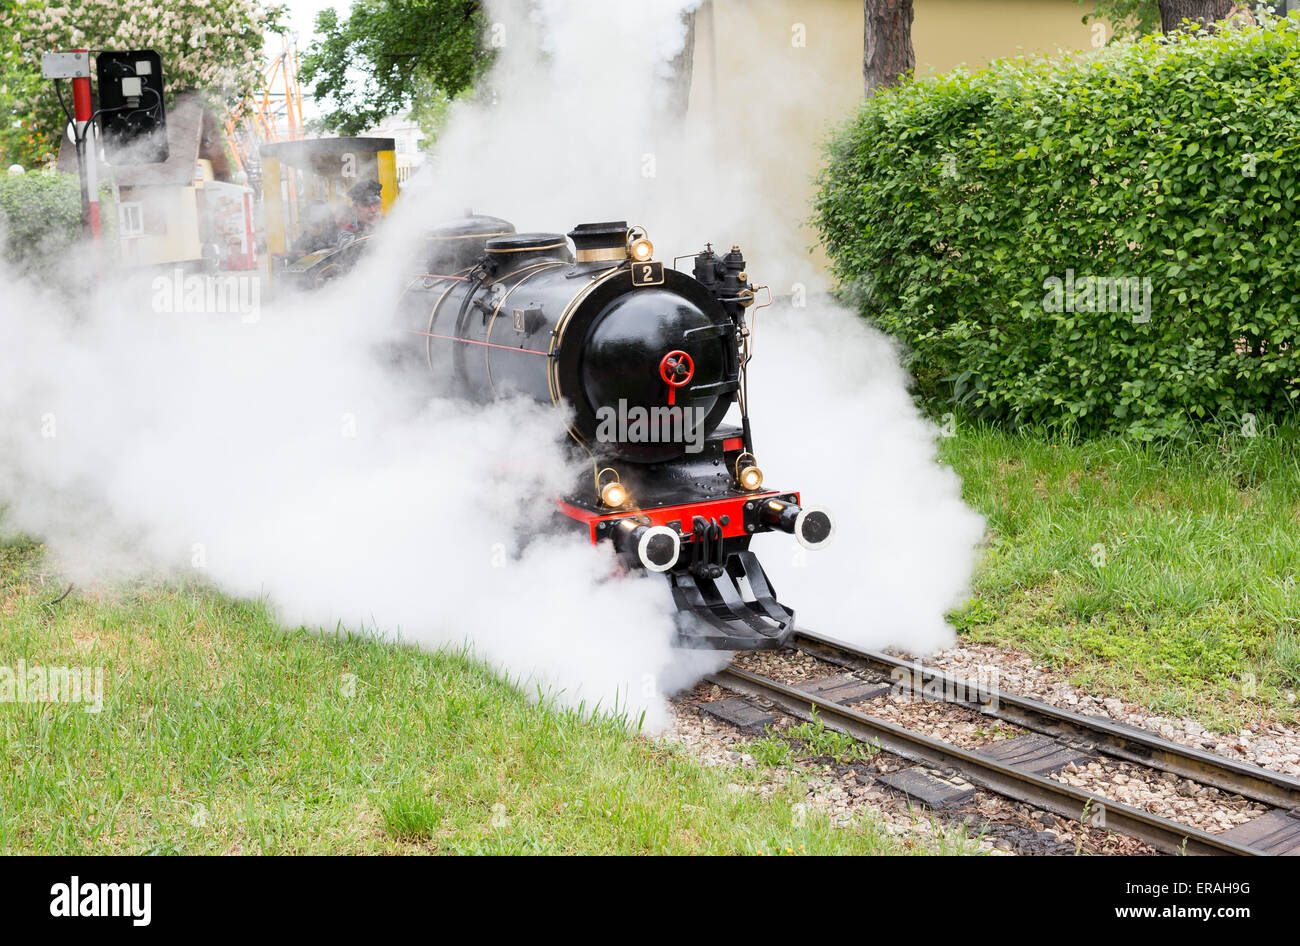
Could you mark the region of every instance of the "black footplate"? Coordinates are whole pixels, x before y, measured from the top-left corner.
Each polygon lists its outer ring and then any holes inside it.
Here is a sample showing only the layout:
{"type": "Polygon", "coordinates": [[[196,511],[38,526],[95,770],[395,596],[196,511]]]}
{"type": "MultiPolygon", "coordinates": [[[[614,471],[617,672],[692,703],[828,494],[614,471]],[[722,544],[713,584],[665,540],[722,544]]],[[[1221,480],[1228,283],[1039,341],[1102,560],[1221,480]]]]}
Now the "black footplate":
{"type": "Polygon", "coordinates": [[[678,621],[678,646],[724,650],[754,650],[780,647],[794,630],[794,612],[777,601],[769,580],[753,551],[744,550],[730,553],[721,574],[716,577],[706,577],[687,571],[670,574],[673,596],[681,614],[678,621]],[[744,585],[748,587],[748,598],[743,590],[744,585]]]}

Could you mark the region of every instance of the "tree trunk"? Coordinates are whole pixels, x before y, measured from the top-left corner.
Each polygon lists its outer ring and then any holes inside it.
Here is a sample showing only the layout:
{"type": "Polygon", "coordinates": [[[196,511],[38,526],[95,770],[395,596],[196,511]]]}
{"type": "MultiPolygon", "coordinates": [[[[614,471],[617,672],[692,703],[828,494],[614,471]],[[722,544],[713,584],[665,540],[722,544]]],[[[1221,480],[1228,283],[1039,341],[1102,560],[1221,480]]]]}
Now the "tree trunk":
{"type": "Polygon", "coordinates": [[[1208,26],[1227,17],[1233,6],[1233,0],[1159,0],[1162,31],[1166,33],[1178,31],[1183,28],[1182,21],[1186,19],[1198,24],[1208,26]]]}
{"type": "Polygon", "coordinates": [[[915,57],[911,34],[914,17],[913,0],[864,0],[864,37],[863,70],[865,92],[868,97],[876,90],[894,85],[915,69],[915,57]]]}

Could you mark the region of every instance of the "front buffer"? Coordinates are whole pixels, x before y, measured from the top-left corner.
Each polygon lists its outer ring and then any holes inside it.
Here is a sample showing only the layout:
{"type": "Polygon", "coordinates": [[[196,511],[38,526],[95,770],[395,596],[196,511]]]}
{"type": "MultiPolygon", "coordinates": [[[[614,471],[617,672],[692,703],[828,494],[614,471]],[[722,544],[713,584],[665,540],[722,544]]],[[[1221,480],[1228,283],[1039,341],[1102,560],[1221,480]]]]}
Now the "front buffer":
{"type": "MultiPolygon", "coordinates": [[[[726,650],[754,650],[779,648],[794,631],[794,611],[777,600],[775,589],[749,545],[754,534],[775,531],[787,532],[807,549],[821,549],[834,533],[833,521],[826,511],[802,506],[799,492],[737,490],[719,470],[707,451],[692,464],[675,463],[643,468],[637,479],[627,484],[629,495],[642,498],[614,510],[574,496],[559,500],[560,512],[586,527],[592,543],[610,541],[626,568],[664,573],[670,582],[679,613],[677,646],[726,650]]],[[[720,452],[726,434],[711,439],[720,452]]]]}

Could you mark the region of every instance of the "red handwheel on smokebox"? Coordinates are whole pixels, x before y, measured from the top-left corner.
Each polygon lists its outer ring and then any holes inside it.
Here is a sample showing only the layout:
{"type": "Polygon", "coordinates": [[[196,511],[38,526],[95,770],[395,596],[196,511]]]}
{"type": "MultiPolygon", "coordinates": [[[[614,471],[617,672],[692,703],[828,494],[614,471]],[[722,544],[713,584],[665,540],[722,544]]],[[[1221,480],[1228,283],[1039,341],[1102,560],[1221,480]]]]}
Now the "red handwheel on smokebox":
{"type": "Polygon", "coordinates": [[[674,350],[665,355],[661,361],[659,367],[661,377],[669,387],[668,405],[675,405],[675,390],[689,383],[694,373],[694,364],[690,354],[680,350],[674,350]]]}

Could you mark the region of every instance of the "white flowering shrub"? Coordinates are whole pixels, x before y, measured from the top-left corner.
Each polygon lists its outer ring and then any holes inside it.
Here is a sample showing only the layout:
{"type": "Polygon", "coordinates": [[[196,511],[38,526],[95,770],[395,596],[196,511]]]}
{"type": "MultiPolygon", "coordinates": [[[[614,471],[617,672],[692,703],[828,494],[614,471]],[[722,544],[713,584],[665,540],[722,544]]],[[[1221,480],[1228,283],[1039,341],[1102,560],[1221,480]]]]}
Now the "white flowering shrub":
{"type": "MultiPolygon", "coordinates": [[[[263,5],[256,0],[64,0],[60,2],[13,0],[0,6],[0,35],[9,34],[17,48],[17,61],[10,65],[39,75],[41,53],[84,48],[92,50],[152,49],[161,54],[168,97],[182,91],[203,90],[217,102],[234,103],[251,94],[260,84],[264,32],[278,30],[283,7],[263,5]]],[[[5,103],[28,128],[38,147],[54,150],[64,119],[48,83],[29,83],[19,92],[5,75],[11,101],[5,103]]],[[[35,160],[50,160],[50,153],[33,154],[35,160]]]]}

